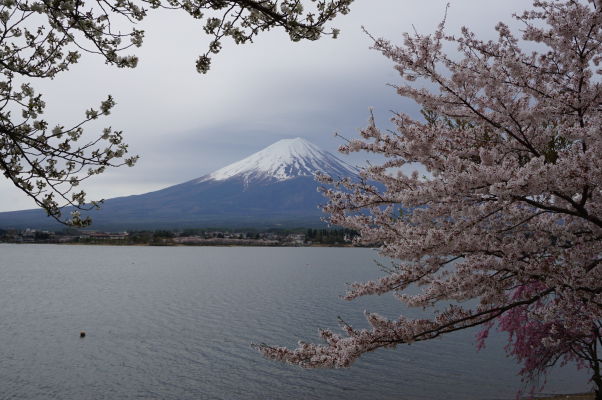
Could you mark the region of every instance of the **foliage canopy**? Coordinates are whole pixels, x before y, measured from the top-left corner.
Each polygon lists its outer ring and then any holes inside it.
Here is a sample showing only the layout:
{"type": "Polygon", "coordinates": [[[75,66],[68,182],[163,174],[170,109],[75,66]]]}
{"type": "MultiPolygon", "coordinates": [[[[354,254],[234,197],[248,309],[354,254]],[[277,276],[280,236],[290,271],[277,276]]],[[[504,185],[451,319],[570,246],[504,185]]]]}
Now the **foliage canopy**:
{"type": "Polygon", "coordinates": [[[393,119],[396,131],[381,131],[374,122],[341,149],[344,153],[362,151],[382,155],[386,161],[363,169],[361,182],[322,177],[323,182],[336,186],[325,191],[330,201],[326,207],[331,223],[358,231],[360,243],[382,243],[379,253],[394,260],[390,273],[378,280],[352,284],[345,298],[392,293],[406,306],[440,310],[431,318],[411,319],[402,315],[394,321],[373,313],[366,313],[369,329],[356,329],[343,323],[344,335],[328,330],[320,331],[325,344],[301,343],[297,349],[259,345],[266,356],[306,367],[348,367],[361,355],[375,349],[428,340],[462,329],[481,326],[481,345],[494,325],[510,334],[509,353],[523,364],[522,376],[532,379],[559,361],[574,362],[589,369],[600,400],[602,396],[599,348],[602,344],[602,85],[602,3],[594,0],[535,0],[532,9],[514,16],[523,24],[522,37],[516,37],[505,23],[496,24],[497,40],[481,41],[467,27],[457,36],[445,34],[443,22],[432,35],[406,34],[400,47],[380,38],[373,46],[390,59],[406,83],[395,86],[399,95],[412,99],[424,108],[424,120],[398,112],[393,119]],[[412,162],[423,165],[430,176],[403,173],[401,168],[412,162]],[[448,55],[442,50],[445,43],[457,46],[460,55],[448,55]],[[407,290],[414,286],[422,288],[417,295],[407,290]]]}

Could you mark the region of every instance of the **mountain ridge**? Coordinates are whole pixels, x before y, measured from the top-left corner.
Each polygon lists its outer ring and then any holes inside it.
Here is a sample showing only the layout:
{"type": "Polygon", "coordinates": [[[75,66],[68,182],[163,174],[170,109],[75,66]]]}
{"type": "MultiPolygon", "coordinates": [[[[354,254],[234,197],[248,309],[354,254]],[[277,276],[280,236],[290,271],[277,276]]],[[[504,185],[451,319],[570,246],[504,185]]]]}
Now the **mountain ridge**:
{"type": "MultiPolygon", "coordinates": [[[[302,138],[281,140],[241,160],[198,178],[148,193],[107,199],[101,209],[88,213],[93,219],[92,229],[114,229],[125,230],[206,227],[253,227],[260,228],[296,226],[315,227],[326,225],[321,220],[323,214],[319,206],[327,201],[318,190],[314,175],[319,172],[338,177],[357,176],[357,169],[302,138]]],[[[44,217],[45,213],[40,209],[0,213],[0,228],[41,228],[60,227],[59,223],[44,217]]]]}

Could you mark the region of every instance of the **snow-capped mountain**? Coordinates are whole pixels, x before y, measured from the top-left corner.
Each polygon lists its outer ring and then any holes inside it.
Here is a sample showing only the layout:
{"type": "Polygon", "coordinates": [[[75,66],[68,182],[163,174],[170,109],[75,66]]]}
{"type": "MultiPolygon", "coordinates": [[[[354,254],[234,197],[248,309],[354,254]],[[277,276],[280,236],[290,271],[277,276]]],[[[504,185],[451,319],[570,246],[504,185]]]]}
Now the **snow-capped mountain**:
{"type": "Polygon", "coordinates": [[[196,182],[200,183],[211,180],[222,181],[233,178],[241,179],[247,183],[254,181],[282,181],[302,176],[313,177],[318,171],[333,176],[345,176],[357,174],[357,169],[344,162],[328,152],[322,150],[315,145],[302,138],[294,139],[283,139],[244,159],[229,165],[201,178],[196,182]]]}
{"type": "MultiPolygon", "coordinates": [[[[319,172],[336,177],[357,176],[357,169],[302,138],[281,140],[241,160],[201,177],[154,192],[106,200],[101,209],[90,213],[93,220],[93,228],[109,230],[203,227],[251,227],[296,226],[315,227],[323,224],[320,219],[324,216],[318,205],[325,203],[325,199],[317,190],[318,184],[313,177],[319,172]]],[[[41,210],[20,211],[0,213],[0,228],[55,228],[59,225],[47,217],[41,210]]]]}

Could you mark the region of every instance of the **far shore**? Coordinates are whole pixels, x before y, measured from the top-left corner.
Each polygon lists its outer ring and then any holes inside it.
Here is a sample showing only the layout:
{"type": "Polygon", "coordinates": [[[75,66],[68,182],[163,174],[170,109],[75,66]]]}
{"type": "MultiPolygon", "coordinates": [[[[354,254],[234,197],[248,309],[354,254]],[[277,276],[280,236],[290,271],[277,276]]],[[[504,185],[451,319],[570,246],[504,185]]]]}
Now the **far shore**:
{"type": "Polygon", "coordinates": [[[212,228],[201,228],[173,230],[153,230],[113,232],[82,229],[65,228],[61,231],[51,231],[35,229],[0,229],[0,242],[10,243],[79,244],[124,245],[175,246],[204,246],[285,247],[354,247],[354,239],[358,233],[349,229],[335,228],[322,229],[304,228],[262,230],[253,228],[242,229],[212,228]]]}
{"type": "Polygon", "coordinates": [[[579,394],[567,394],[563,395],[543,396],[529,397],[523,399],[527,400],[595,400],[595,393],[581,393],[579,394]]]}
{"type": "Polygon", "coordinates": [[[115,241],[97,241],[93,242],[8,242],[0,242],[0,244],[30,244],[46,244],[66,246],[84,246],[88,245],[93,246],[142,247],[269,247],[274,248],[278,247],[283,248],[342,248],[363,248],[363,246],[357,246],[349,244],[305,244],[301,245],[285,244],[273,244],[259,243],[251,244],[221,243],[192,243],[188,244],[176,243],[127,243],[115,241]]]}

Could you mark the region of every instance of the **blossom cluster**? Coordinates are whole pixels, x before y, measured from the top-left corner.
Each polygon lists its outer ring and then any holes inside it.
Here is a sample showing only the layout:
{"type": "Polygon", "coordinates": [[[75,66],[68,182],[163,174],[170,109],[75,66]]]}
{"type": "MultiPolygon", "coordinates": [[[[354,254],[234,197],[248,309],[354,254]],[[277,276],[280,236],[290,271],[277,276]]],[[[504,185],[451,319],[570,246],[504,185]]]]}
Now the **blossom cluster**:
{"type": "Polygon", "coordinates": [[[359,242],[380,246],[380,254],[395,260],[395,267],[383,278],[351,285],[345,298],[391,293],[407,306],[425,308],[448,306],[433,318],[390,320],[368,313],[369,329],[357,330],[344,325],[345,335],[322,332],[326,344],[301,344],[296,350],[260,345],[265,356],[308,367],[346,367],[364,353],[378,348],[431,339],[446,333],[479,325],[483,326],[481,341],[495,324],[510,334],[508,352],[523,363],[523,376],[532,378],[560,360],[576,361],[591,370],[594,383],[602,390],[597,347],[602,344],[600,326],[602,307],[602,95],[600,63],[602,59],[602,8],[596,0],[535,0],[532,9],[514,16],[525,25],[519,38],[502,22],[496,26],[497,40],[481,41],[466,27],[457,36],[446,34],[443,22],[432,35],[406,34],[402,46],[378,38],[373,46],[392,61],[404,82],[395,86],[399,95],[411,98],[423,108],[423,120],[402,113],[394,114],[395,132],[380,130],[372,120],[359,139],[352,139],[340,149],[345,153],[362,151],[383,156],[384,162],[364,168],[359,181],[321,177],[329,202],[326,208],[331,223],[360,231],[359,242]],[[424,166],[429,176],[404,173],[406,164],[424,166]],[[460,54],[448,55],[442,50],[445,43],[455,44],[460,54]],[[420,287],[418,294],[408,292],[409,287],[420,287]]]}

